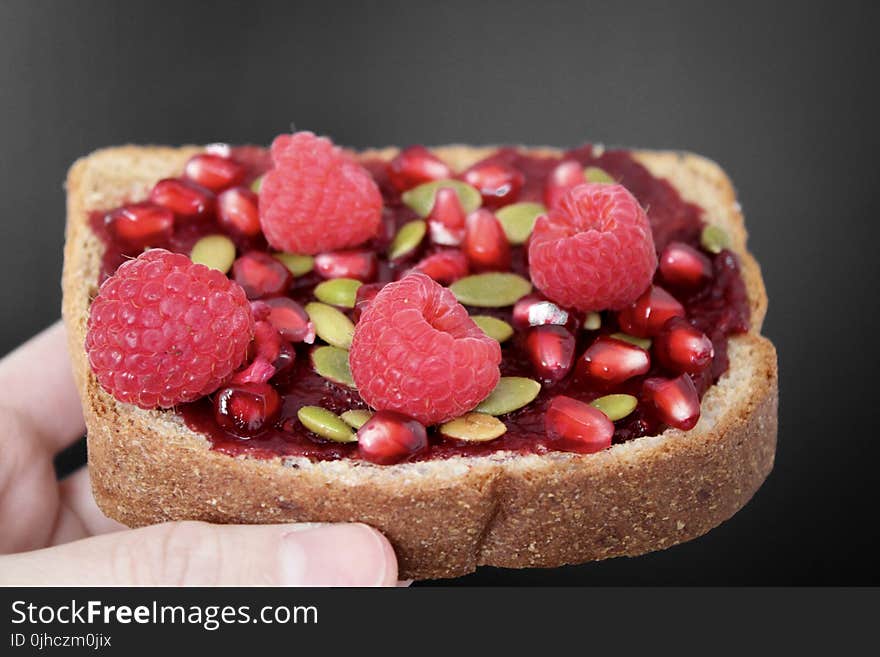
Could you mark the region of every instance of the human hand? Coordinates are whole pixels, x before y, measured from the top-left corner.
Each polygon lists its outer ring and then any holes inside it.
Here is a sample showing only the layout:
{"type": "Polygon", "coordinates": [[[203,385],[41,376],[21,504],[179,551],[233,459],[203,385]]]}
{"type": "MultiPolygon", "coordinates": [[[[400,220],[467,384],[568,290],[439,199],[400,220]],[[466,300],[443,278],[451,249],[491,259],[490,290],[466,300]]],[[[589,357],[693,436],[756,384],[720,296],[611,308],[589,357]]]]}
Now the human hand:
{"type": "Polygon", "coordinates": [[[174,522],[132,530],[103,516],[94,501],[85,467],[58,482],[53,465],[53,455],[83,435],[85,428],[71,372],[63,325],[58,322],[0,360],[0,555],[0,585],[304,585],[395,586],[398,566],[391,546],[378,531],[361,524],[232,526],[192,522],[174,522]]]}

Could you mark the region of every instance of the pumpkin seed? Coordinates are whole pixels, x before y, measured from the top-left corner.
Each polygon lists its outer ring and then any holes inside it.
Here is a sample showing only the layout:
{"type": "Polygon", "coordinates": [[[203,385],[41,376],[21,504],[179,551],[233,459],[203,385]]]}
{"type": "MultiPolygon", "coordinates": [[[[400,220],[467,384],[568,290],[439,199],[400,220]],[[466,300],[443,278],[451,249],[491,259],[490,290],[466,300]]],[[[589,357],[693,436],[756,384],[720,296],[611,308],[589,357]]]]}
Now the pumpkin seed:
{"type": "Polygon", "coordinates": [[[320,301],[330,305],[350,308],[354,308],[358,289],[363,283],[359,280],[348,278],[337,278],[321,282],[314,289],[315,297],[320,301]]]}
{"type": "Polygon", "coordinates": [[[393,260],[401,257],[407,255],[417,248],[422,241],[427,231],[427,223],[423,220],[413,220],[403,225],[398,231],[389,247],[388,258],[393,260]]]}
{"type": "Polygon", "coordinates": [[[590,166],[585,168],[584,173],[584,177],[588,182],[595,183],[616,183],[615,179],[603,169],[595,166],[590,166]]]}
{"type": "Polygon", "coordinates": [[[482,205],[482,198],[479,191],[471,185],[457,180],[445,179],[424,183],[405,192],[401,195],[401,200],[423,218],[428,217],[433,207],[436,193],[439,188],[450,188],[455,191],[465,213],[471,213],[482,205]]]}
{"type": "Polygon", "coordinates": [[[533,401],[541,391],[541,384],[532,379],[523,377],[501,377],[495,388],[486,399],[481,402],[475,409],[475,411],[495,416],[509,413],[524,407],[533,401]]]}
{"type": "Polygon", "coordinates": [[[312,349],[311,356],[313,367],[316,373],[332,382],[352,388],[356,388],[349,365],[349,352],[334,346],[319,346],[312,349]]]}
{"type": "Polygon", "coordinates": [[[596,399],[590,404],[601,411],[612,421],[617,421],[629,415],[636,408],[638,401],[636,397],[628,394],[611,394],[596,399]]]}
{"type": "Polygon", "coordinates": [[[611,333],[609,337],[624,341],[639,347],[645,350],[649,350],[653,341],[649,338],[642,338],[634,336],[621,332],[611,333]]]}
{"type": "Polygon", "coordinates": [[[337,442],[352,442],[357,440],[356,434],[353,429],[335,414],[319,406],[304,406],[297,411],[297,416],[300,422],[309,430],[321,437],[337,442]]]}
{"type": "Polygon", "coordinates": [[[512,336],[514,331],[511,325],[504,321],[488,315],[477,315],[470,317],[485,334],[499,342],[503,342],[507,340],[512,336]]]}
{"type": "Polygon", "coordinates": [[[264,176],[263,174],[252,181],[250,188],[255,194],[259,194],[264,176]]]}
{"type": "Polygon", "coordinates": [[[192,261],[220,271],[225,274],[229,271],[235,259],[236,248],[232,240],[225,236],[220,234],[204,236],[196,242],[191,250],[190,257],[192,261]]]}
{"type": "Polygon", "coordinates": [[[530,202],[520,202],[511,204],[500,209],[496,212],[496,216],[501,224],[509,242],[514,245],[524,244],[532,233],[537,217],[547,212],[546,208],[542,204],[530,202]]]}
{"type": "Polygon", "coordinates": [[[371,411],[364,409],[354,409],[343,412],[340,417],[344,422],[355,429],[359,429],[371,418],[373,414],[371,411]]]}
{"type": "Polygon", "coordinates": [[[513,305],[520,299],[532,291],[532,285],[528,280],[516,274],[501,272],[491,272],[470,276],[460,279],[449,287],[460,303],[473,306],[497,308],[513,305]]]}
{"type": "Polygon", "coordinates": [[[471,412],[439,426],[440,433],[445,436],[461,440],[477,442],[483,442],[492,440],[504,434],[507,429],[503,422],[491,415],[478,412],[471,412]]]}
{"type": "Polygon", "coordinates": [[[701,245],[707,251],[714,254],[720,253],[723,249],[728,248],[730,244],[728,235],[722,228],[716,225],[706,225],[702,231],[701,236],[701,245]]]}
{"type": "Polygon", "coordinates": [[[586,316],[583,323],[583,328],[586,330],[598,330],[601,326],[601,317],[600,313],[596,312],[589,312],[586,316]]]}
{"type": "Polygon", "coordinates": [[[332,306],[317,301],[306,304],[305,309],[315,328],[316,335],[329,344],[346,350],[350,348],[355,326],[347,316],[332,306]]]}
{"type": "Polygon", "coordinates": [[[303,255],[288,253],[275,253],[274,257],[285,265],[292,274],[297,277],[302,276],[312,271],[314,266],[314,257],[307,255],[303,255]]]}

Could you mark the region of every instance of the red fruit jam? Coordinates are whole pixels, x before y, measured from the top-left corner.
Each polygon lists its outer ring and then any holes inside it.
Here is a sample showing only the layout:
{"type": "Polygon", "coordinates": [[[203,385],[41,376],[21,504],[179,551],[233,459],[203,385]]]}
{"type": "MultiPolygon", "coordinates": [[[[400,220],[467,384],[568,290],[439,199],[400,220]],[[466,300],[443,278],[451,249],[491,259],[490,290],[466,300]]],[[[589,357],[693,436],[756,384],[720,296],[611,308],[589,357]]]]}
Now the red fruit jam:
{"type": "MultiPolygon", "coordinates": [[[[688,321],[711,340],[714,354],[708,367],[689,375],[699,398],[728,368],[727,337],[748,330],[749,304],[736,255],[726,250],[716,255],[700,252],[700,234],[704,224],[703,209],[684,200],[667,181],[655,177],[626,150],[595,151],[589,144],[556,157],[533,156],[502,147],[481,163],[519,172],[523,177],[515,201],[543,202],[549,176],[562,161],[598,167],[625,186],[647,210],[658,255],[671,243],[688,245],[707,258],[712,270],[706,281],[668,289],[684,308],[688,321]]],[[[228,454],[256,457],[301,456],[319,460],[347,458],[360,459],[357,443],[336,443],[318,438],[299,423],[296,411],[304,405],[319,405],[335,413],[367,407],[354,389],[328,381],[313,371],[309,355],[311,334],[297,308],[315,300],[312,289],[327,276],[343,275],[338,268],[353,265],[351,259],[324,256],[316,270],[278,286],[262,302],[277,311],[268,321],[280,323],[293,337],[310,336],[299,342],[286,341],[272,366],[276,372],[268,382],[279,394],[281,407],[241,402],[232,419],[215,416],[220,392],[176,409],[190,428],[206,435],[216,449],[228,454]],[[248,436],[236,431],[236,422],[247,424],[248,436]],[[278,300],[287,298],[300,306],[278,300]]],[[[561,395],[584,403],[609,393],[607,382],[583,376],[582,367],[572,367],[558,380],[537,373],[534,364],[535,338],[528,339],[534,328],[527,322],[513,320],[514,307],[494,310],[467,308],[473,314],[493,315],[514,325],[516,334],[502,345],[501,376],[522,376],[545,380],[539,396],[527,407],[501,417],[508,431],[496,440],[480,443],[466,443],[444,438],[433,428],[427,429],[428,446],[407,457],[411,460],[480,455],[506,450],[522,453],[544,453],[558,449],[546,431],[545,416],[551,401],[561,395]]],[[[375,282],[361,288],[355,309],[346,311],[354,321],[381,285],[397,279],[416,267],[446,283],[467,274],[469,262],[461,251],[424,239],[419,247],[391,262],[384,255],[396,229],[418,216],[401,202],[400,193],[414,182],[439,176],[435,163],[416,148],[411,180],[379,160],[363,162],[383,194],[385,231],[361,250],[374,252],[375,257],[360,258],[368,271],[344,271],[348,275],[375,282]]],[[[105,220],[108,212],[93,212],[90,225],[106,246],[101,279],[112,273],[126,258],[136,256],[145,245],[188,254],[196,240],[209,233],[226,233],[235,242],[238,257],[249,252],[270,252],[263,235],[247,235],[217,219],[214,208],[206,214],[155,230],[150,225],[134,243],[122,239],[105,220]]],[[[652,356],[649,370],[613,385],[613,392],[632,394],[641,400],[631,415],[614,423],[613,444],[663,431],[673,417],[660,402],[673,395],[645,394],[644,382],[673,381],[680,375],[652,356]]],[[[271,165],[265,150],[251,146],[231,149],[232,166],[211,161],[229,179],[211,178],[212,189],[218,194],[235,185],[247,186],[271,165]]],[[[617,313],[603,312],[600,330],[577,329],[585,317],[568,309],[558,309],[570,313],[564,328],[549,320],[538,332],[576,331],[574,355],[576,363],[598,336],[621,331],[617,313]]],[[[527,251],[523,246],[510,246],[510,269],[528,277],[527,251]]],[[[193,174],[204,186],[208,174],[192,165],[193,174]]],[[[669,285],[658,269],[654,284],[669,285]]],[[[625,314],[635,331],[641,326],[625,314]]]]}

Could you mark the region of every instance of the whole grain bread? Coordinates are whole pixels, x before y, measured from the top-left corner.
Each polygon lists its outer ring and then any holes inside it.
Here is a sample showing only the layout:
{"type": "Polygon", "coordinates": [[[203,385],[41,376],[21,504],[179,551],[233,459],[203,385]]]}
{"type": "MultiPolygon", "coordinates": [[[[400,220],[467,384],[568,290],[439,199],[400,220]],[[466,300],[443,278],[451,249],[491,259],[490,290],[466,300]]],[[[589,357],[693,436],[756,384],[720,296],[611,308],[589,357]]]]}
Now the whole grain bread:
{"type": "MultiPolygon", "coordinates": [[[[685,198],[702,206],[710,218],[725,228],[739,256],[751,306],[752,331],[730,339],[730,370],[704,396],[702,418],[692,431],[668,430],[660,435],[636,439],[589,456],[564,453],[525,455],[506,453],[386,466],[351,461],[313,462],[300,458],[265,460],[231,457],[210,449],[206,438],[188,429],[174,413],[142,410],[119,402],[102,390],[90,370],[83,346],[90,301],[96,293],[103,245],[89,227],[88,212],[144,197],[157,179],[179,174],[186,160],[201,147],[176,148],[128,145],[98,151],[74,163],[67,178],[67,233],[63,277],[63,316],[68,330],[70,351],[88,429],[89,465],[95,499],[107,516],[133,527],[175,519],[192,519],[223,523],[252,523],[361,521],[383,530],[397,551],[401,578],[457,577],[483,565],[510,567],[547,567],[654,551],[700,536],[735,513],[749,500],[773,468],[777,428],[777,367],[774,346],[759,334],[768,303],[758,265],[746,249],[746,230],[731,182],[718,164],[688,153],[638,151],[635,156],[657,176],[667,178],[685,198]]],[[[432,149],[457,171],[484,157],[492,148],[448,146],[432,149]]],[[[360,153],[360,157],[394,157],[396,148],[360,153]]],[[[536,153],[554,153],[553,149],[529,149],[536,153]]]]}

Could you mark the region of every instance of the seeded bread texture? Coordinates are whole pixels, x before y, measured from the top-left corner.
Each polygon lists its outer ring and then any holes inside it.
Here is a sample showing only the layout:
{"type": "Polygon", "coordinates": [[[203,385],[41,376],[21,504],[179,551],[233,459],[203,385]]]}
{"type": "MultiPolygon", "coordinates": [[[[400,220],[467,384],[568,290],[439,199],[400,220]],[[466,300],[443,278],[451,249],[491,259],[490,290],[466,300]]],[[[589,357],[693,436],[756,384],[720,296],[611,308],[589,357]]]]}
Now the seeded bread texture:
{"type": "MultiPolygon", "coordinates": [[[[98,151],[74,163],[67,178],[67,228],[63,277],[63,315],[68,331],[70,352],[88,429],[89,465],[94,495],[101,509],[110,517],[133,527],[170,520],[190,519],[221,523],[252,523],[361,521],[382,530],[396,548],[401,578],[421,579],[460,576],[482,565],[509,567],[549,567],[654,551],[698,537],[733,515],[749,500],[773,468],[777,428],[777,367],[774,346],[759,334],[768,303],[757,263],[746,249],[746,230],[731,182],[716,163],[688,153],[637,151],[635,156],[657,176],[668,179],[685,198],[705,208],[707,219],[725,228],[740,259],[752,310],[752,331],[730,339],[730,370],[705,394],[700,422],[689,433],[671,429],[660,435],[636,439],[595,454],[518,455],[510,452],[386,466],[351,461],[313,462],[300,458],[261,460],[229,456],[211,450],[205,437],[188,429],[176,414],[143,410],[118,402],[100,388],[88,365],[84,342],[90,301],[96,293],[103,246],[88,225],[88,212],[144,197],[158,179],[179,174],[186,160],[200,147],[121,146],[98,151]]],[[[491,147],[446,146],[432,149],[457,171],[489,154],[491,147]]],[[[393,157],[397,149],[362,152],[361,157],[393,157]]],[[[551,149],[529,149],[536,153],[556,153],[551,149]]]]}

